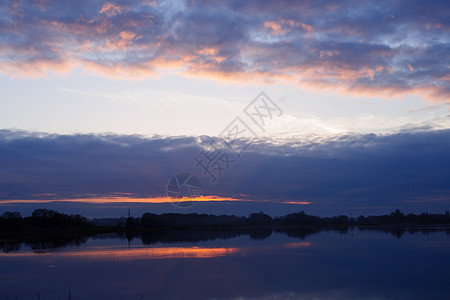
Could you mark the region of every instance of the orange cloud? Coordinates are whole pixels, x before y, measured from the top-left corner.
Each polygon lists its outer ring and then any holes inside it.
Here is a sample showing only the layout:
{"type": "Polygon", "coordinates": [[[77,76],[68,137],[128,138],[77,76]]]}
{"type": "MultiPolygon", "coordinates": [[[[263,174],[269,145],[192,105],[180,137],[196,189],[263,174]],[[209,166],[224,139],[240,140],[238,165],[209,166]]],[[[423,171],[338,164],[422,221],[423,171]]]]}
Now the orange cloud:
{"type": "MultiPolygon", "coordinates": [[[[192,76],[224,80],[240,84],[258,82],[267,83],[286,82],[318,88],[326,87],[351,93],[365,91],[381,97],[393,93],[399,95],[407,93],[422,94],[435,101],[445,101],[448,96],[448,81],[439,78],[440,74],[445,73],[445,55],[434,51],[444,46],[436,44],[439,38],[423,39],[423,44],[412,46],[406,51],[404,47],[393,46],[382,41],[397,36],[396,27],[389,24],[393,13],[382,13],[384,30],[372,31],[366,23],[350,25],[345,22],[326,22],[322,18],[339,19],[340,7],[330,3],[321,10],[311,9],[307,4],[289,5],[276,4],[276,9],[266,9],[263,14],[254,14],[252,22],[235,23],[242,15],[233,6],[223,10],[220,17],[213,22],[202,18],[191,18],[190,7],[186,7],[186,14],[177,14],[170,21],[154,0],[141,0],[138,5],[133,2],[107,2],[98,6],[92,5],[91,12],[84,8],[77,11],[55,11],[64,17],[55,18],[55,12],[44,5],[38,5],[43,10],[36,11],[35,5],[16,0],[6,12],[8,21],[5,25],[0,44],[0,72],[16,76],[46,76],[52,72],[69,72],[76,63],[86,70],[110,77],[140,79],[156,76],[159,71],[171,71],[192,76]],[[400,58],[409,62],[403,68],[396,65],[400,58]],[[432,60],[425,66],[420,63],[424,56],[432,60]],[[414,77],[405,72],[406,68],[417,73],[414,77]],[[269,39],[261,31],[276,36],[269,39]],[[322,10],[329,8],[328,14],[324,17],[322,10]],[[383,32],[383,37],[378,37],[378,32],[383,32]],[[390,86],[395,81],[399,87],[390,86]],[[126,14],[131,8],[134,14],[126,14]],[[377,39],[380,43],[369,43],[377,39]],[[167,21],[174,26],[166,26],[167,21]]],[[[440,18],[417,20],[417,26],[408,26],[412,32],[417,28],[428,28],[427,34],[443,34],[449,31],[440,18]]],[[[422,32],[416,32],[419,41],[422,32]]],[[[199,11],[206,8],[198,6],[199,11]]],[[[368,10],[362,9],[361,14],[368,10]]]]}
{"type": "Polygon", "coordinates": [[[196,52],[199,54],[206,55],[216,55],[218,52],[218,48],[210,47],[206,47],[196,52]]]}
{"type": "MultiPolygon", "coordinates": [[[[206,47],[196,52],[197,54],[206,56],[209,59],[214,61],[218,63],[220,63],[226,59],[226,57],[216,55],[219,53],[219,49],[214,47],[206,47]]],[[[191,57],[193,56],[188,56],[191,57]]]]}
{"type": "Polygon", "coordinates": [[[307,205],[312,203],[313,202],[301,201],[287,201],[283,202],[280,202],[286,204],[302,205],[307,205]]]}
{"type": "Polygon", "coordinates": [[[150,6],[153,7],[157,7],[157,1],[155,0],[143,0],[142,3],[144,5],[150,6]]]}
{"type": "Polygon", "coordinates": [[[291,31],[296,28],[301,28],[309,34],[313,32],[315,30],[314,29],[312,25],[300,22],[297,22],[293,20],[289,19],[285,20],[283,19],[277,22],[273,21],[268,21],[264,22],[264,27],[269,30],[270,30],[272,34],[276,35],[280,35],[285,34],[290,31],[291,31]]]}
{"type": "Polygon", "coordinates": [[[44,200],[36,199],[24,200],[20,199],[16,200],[0,200],[0,204],[25,203],[49,203],[57,201],[74,202],[97,204],[125,203],[142,203],[157,204],[166,203],[195,202],[227,202],[242,201],[251,202],[256,200],[237,199],[230,197],[208,196],[199,196],[201,197],[192,198],[188,197],[180,198],[163,197],[145,198],[121,197],[108,197],[90,198],[68,199],[42,199],[44,200]]]}
{"type": "Polygon", "coordinates": [[[311,33],[315,30],[314,29],[313,26],[308,24],[302,23],[300,23],[300,25],[306,32],[311,33]]]}
{"type": "Polygon", "coordinates": [[[132,32],[128,31],[123,31],[119,33],[118,37],[111,41],[108,40],[106,44],[107,44],[108,47],[115,49],[119,49],[126,50],[126,48],[132,44],[132,40],[136,37],[136,34],[132,32]]]}
{"type": "Polygon", "coordinates": [[[267,21],[269,22],[264,22],[264,27],[271,30],[273,34],[277,35],[281,35],[283,32],[281,25],[277,23],[272,21],[267,21]]]}
{"type": "Polygon", "coordinates": [[[109,3],[105,3],[101,9],[99,13],[104,14],[108,16],[114,16],[122,14],[126,11],[125,10],[123,7],[109,3]]]}
{"type": "Polygon", "coordinates": [[[13,77],[46,77],[57,74],[60,75],[66,75],[70,71],[74,69],[77,65],[76,61],[68,59],[66,60],[62,59],[56,60],[40,58],[39,59],[17,62],[14,63],[5,61],[6,62],[0,62],[0,72],[9,75],[13,77]]]}

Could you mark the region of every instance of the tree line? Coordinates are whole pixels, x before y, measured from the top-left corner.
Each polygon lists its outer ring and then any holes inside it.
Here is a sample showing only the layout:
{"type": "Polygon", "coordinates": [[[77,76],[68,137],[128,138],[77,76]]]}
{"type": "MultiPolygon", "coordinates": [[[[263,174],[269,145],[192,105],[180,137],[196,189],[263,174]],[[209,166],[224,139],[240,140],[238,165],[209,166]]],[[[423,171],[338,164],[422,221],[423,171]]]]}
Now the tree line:
{"type": "Polygon", "coordinates": [[[4,212],[0,217],[0,229],[11,229],[34,228],[58,228],[62,229],[69,228],[84,228],[90,226],[87,218],[77,214],[73,215],[69,215],[52,210],[44,209],[35,209],[31,216],[23,218],[19,212],[4,212]]]}
{"type": "MultiPolygon", "coordinates": [[[[320,217],[307,214],[303,212],[294,213],[279,217],[272,217],[262,212],[250,214],[248,217],[231,215],[220,215],[189,213],[190,214],[171,213],[157,214],[145,213],[139,218],[130,217],[126,219],[126,223],[118,226],[129,229],[152,228],[231,228],[254,227],[290,227],[303,226],[318,227],[351,226],[396,225],[450,225],[450,216],[448,211],[442,214],[430,214],[426,212],[418,214],[404,214],[398,209],[389,214],[374,216],[361,216],[354,218],[343,215],[332,217],[320,217]]],[[[74,215],[69,215],[52,210],[44,209],[36,209],[31,216],[23,218],[19,212],[4,212],[0,217],[0,230],[28,228],[93,228],[101,226],[78,214],[74,215]]]]}

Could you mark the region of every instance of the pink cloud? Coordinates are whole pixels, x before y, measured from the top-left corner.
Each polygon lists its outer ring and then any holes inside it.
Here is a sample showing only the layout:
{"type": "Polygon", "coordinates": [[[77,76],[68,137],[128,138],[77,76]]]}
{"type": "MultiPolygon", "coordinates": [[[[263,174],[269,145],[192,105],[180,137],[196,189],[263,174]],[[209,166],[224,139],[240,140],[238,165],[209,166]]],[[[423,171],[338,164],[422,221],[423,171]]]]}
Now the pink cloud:
{"type": "Polygon", "coordinates": [[[316,89],[330,88],[351,93],[366,93],[379,96],[412,94],[421,95],[433,101],[449,101],[449,63],[448,22],[438,4],[430,3],[431,19],[411,19],[408,13],[410,4],[401,2],[397,7],[382,8],[378,11],[369,10],[364,2],[351,8],[345,3],[337,5],[333,3],[316,4],[281,1],[276,5],[269,3],[265,9],[256,1],[249,1],[236,6],[230,1],[224,1],[220,10],[216,9],[208,2],[186,2],[184,10],[175,11],[182,8],[165,8],[152,1],[137,1],[105,2],[99,3],[82,0],[74,6],[60,7],[51,0],[30,3],[15,1],[11,5],[0,4],[2,42],[0,41],[0,71],[13,76],[45,76],[67,72],[77,67],[106,76],[120,78],[145,78],[166,70],[190,76],[199,76],[243,84],[242,80],[274,83],[286,81],[316,89]],[[404,33],[398,28],[408,28],[404,33]]]}
{"type": "Polygon", "coordinates": [[[108,2],[103,5],[100,11],[101,14],[104,14],[108,16],[114,16],[122,14],[127,10],[125,8],[118,5],[114,5],[114,4],[108,2]]]}

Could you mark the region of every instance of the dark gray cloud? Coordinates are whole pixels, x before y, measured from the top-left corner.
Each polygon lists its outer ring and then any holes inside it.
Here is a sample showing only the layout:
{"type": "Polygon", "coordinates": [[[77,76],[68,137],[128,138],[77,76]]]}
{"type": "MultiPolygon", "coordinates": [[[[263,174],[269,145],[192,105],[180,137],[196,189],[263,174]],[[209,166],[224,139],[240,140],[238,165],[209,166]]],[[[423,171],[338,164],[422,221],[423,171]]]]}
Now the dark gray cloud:
{"type": "MultiPolygon", "coordinates": [[[[50,135],[16,131],[0,130],[0,200],[25,199],[72,199],[100,197],[154,197],[165,196],[167,183],[171,177],[179,172],[191,172],[201,179],[205,194],[255,201],[268,200],[267,206],[284,202],[299,201],[311,202],[313,204],[297,206],[291,209],[311,209],[319,213],[325,211],[369,211],[375,209],[392,209],[437,210],[448,209],[450,202],[450,130],[399,133],[385,136],[372,135],[349,135],[317,143],[298,144],[294,143],[277,144],[273,141],[257,141],[240,157],[236,157],[220,144],[216,138],[202,137],[160,137],[146,138],[138,136],[98,135],[50,135]],[[214,183],[193,161],[211,141],[226,152],[234,162],[214,183]]],[[[250,208],[252,202],[238,204],[250,208]]]]}
{"type": "Polygon", "coordinates": [[[233,1],[156,1],[144,0],[98,1],[21,0],[17,1],[5,1],[0,4],[0,70],[10,74],[23,73],[33,75],[48,71],[66,71],[80,65],[110,76],[144,76],[174,66],[191,75],[233,79],[289,79],[301,85],[318,88],[333,87],[352,92],[385,95],[400,93],[419,93],[439,102],[449,100],[450,24],[450,6],[448,1],[233,1]]]}

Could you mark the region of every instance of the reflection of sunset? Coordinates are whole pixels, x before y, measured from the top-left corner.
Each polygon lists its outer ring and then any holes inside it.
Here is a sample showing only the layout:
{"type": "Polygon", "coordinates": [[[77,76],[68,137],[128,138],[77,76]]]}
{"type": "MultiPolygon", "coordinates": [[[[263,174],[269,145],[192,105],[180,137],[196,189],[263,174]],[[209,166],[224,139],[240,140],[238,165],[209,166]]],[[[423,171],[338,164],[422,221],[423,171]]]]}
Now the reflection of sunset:
{"type": "Polygon", "coordinates": [[[157,259],[180,258],[208,258],[226,256],[239,253],[244,250],[241,248],[214,248],[192,247],[169,247],[135,248],[120,248],[101,247],[93,249],[89,248],[78,251],[58,251],[41,253],[37,254],[33,252],[13,253],[0,253],[0,256],[8,256],[27,257],[39,255],[49,255],[59,257],[81,258],[111,260],[124,260],[157,259]]]}
{"type": "MultiPolygon", "coordinates": [[[[131,248],[106,246],[102,247],[87,247],[79,250],[39,252],[18,252],[0,253],[0,257],[35,257],[44,255],[46,256],[102,260],[126,261],[131,260],[173,259],[174,258],[212,258],[239,254],[240,255],[245,255],[249,253],[270,251],[274,250],[274,246],[268,246],[248,247],[200,247],[196,246],[184,247],[179,246],[173,247],[155,247],[135,246],[131,248]]],[[[281,245],[281,248],[307,248],[313,244],[309,242],[294,242],[281,245]]]]}
{"type": "Polygon", "coordinates": [[[309,247],[313,244],[310,242],[292,242],[294,243],[290,243],[284,244],[285,249],[286,248],[302,248],[309,247]]]}
{"type": "Polygon", "coordinates": [[[79,252],[76,251],[65,254],[72,257],[92,258],[98,259],[127,260],[150,259],[184,258],[209,258],[230,255],[239,252],[239,248],[211,248],[189,247],[160,247],[156,248],[141,248],[123,249],[91,250],[79,252]]]}

